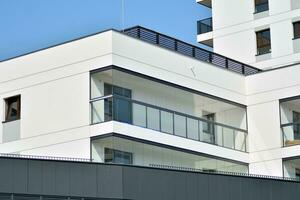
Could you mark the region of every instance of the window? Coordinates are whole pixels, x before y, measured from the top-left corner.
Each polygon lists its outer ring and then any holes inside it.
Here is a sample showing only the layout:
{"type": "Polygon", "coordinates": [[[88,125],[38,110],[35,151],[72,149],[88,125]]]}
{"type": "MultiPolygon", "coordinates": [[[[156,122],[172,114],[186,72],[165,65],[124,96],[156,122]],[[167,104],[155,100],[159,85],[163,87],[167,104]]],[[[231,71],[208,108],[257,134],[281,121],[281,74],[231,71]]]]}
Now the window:
{"type": "MultiPolygon", "coordinates": [[[[204,122],[203,125],[203,132],[210,134],[214,134],[214,124],[210,122],[204,122]]],[[[214,113],[210,113],[212,114],[204,115],[203,118],[209,121],[213,121],[211,122],[215,121],[215,115],[214,113]]]]}
{"type": "Polygon", "coordinates": [[[105,83],[104,86],[104,94],[105,96],[114,94],[112,95],[116,96],[113,98],[105,99],[105,121],[110,121],[114,117],[115,120],[122,122],[128,123],[132,123],[132,104],[130,100],[131,98],[131,90],[124,88],[116,86],[115,86],[105,83]]]}
{"type": "Polygon", "coordinates": [[[294,31],[294,39],[300,38],[300,21],[298,22],[293,23],[294,31]]]}
{"type": "Polygon", "coordinates": [[[257,13],[269,10],[269,7],[268,0],[255,0],[255,13],[257,13]]]}
{"type": "Polygon", "coordinates": [[[12,97],[10,97],[5,99],[5,122],[12,121],[20,119],[20,95],[12,97]]]}
{"type": "Polygon", "coordinates": [[[132,153],[116,150],[114,149],[106,148],[104,149],[105,153],[105,160],[104,158],[105,163],[123,164],[133,164],[132,153]]]}
{"type": "Polygon", "coordinates": [[[257,46],[257,54],[259,55],[266,54],[271,52],[271,44],[270,29],[265,29],[267,30],[261,30],[263,31],[256,32],[257,46]]]}
{"type": "Polygon", "coordinates": [[[296,140],[300,140],[300,113],[295,111],[293,111],[293,120],[294,126],[293,124],[294,138],[296,140]]]}

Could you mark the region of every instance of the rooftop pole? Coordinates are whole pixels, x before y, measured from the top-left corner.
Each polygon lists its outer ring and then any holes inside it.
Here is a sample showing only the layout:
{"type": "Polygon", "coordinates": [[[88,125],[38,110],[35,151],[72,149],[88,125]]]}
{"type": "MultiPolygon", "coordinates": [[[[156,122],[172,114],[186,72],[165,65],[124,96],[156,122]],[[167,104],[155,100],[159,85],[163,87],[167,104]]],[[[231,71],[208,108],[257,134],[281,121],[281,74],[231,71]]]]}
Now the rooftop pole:
{"type": "Polygon", "coordinates": [[[125,26],[124,28],[125,24],[125,4],[124,0],[121,0],[121,10],[122,8],[121,15],[121,28],[124,33],[125,26]]]}

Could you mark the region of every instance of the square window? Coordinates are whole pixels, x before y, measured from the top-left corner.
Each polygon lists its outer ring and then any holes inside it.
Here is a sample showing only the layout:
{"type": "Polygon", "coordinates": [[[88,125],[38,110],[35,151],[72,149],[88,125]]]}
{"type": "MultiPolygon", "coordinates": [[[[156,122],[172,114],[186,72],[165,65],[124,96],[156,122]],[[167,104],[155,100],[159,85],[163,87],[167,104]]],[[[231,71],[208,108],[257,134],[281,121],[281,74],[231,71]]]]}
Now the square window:
{"type": "Polygon", "coordinates": [[[259,55],[266,54],[271,52],[271,42],[270,29],[265,29],[267,30],[264,30],[256,32],[257,48],[257,54],[259,55]]]}
{"type": "Polygon", "coordinates": [[[255,0],[255,13],[263,12],[269,10],[269,7],[268,0],[255,0]]]}
{"type": "Polygon", "coordinates": [[[12,121],[20,119],[20,110],[21,112],[20,103],[20,95],[16,96],[15,96],[4,99],[5,103],[5,122],[12,121]]]}
{"type": "Polygon", "coordinates": [[[298,22],[293,23],[294,33],[294,39],[300,38],[300,21],[298,22]]]}

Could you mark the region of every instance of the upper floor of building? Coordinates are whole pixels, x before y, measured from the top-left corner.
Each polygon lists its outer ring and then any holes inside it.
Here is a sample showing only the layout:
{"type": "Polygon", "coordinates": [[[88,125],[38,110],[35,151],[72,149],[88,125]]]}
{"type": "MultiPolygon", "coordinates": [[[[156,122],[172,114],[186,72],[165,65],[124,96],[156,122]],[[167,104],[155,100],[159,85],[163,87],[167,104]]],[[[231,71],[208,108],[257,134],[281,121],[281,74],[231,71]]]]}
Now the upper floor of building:
{"type": "Polygon", "coordinates": [[[213,47],[214,52],[222,54],[254,66],[261,69],[267,69],[280,67],[299,63],[299,31],[300,9],[299,1],[295,0],[280,1],[274,0],[266,0],[236,1],[232,0],[226,1],[217,0],[205,1],[200,0],[196,2],[211,8],[212,13],[212,17],[198,22],[198,34],[197,38],[198,42],[208,45],[213,47]]]}
{"type": "MultiPolygon", "coordinates": [[[[103,159],[104,146],[107,147],[107,154],[123,154],[129,162],[132,155],[145,155],[141,152],[151,149],[152,155],[161,156],[158,152],[165,151],[167,155],[173,155],[177,152],[151,146],[156,144],[183,149],[190,152],[197,152],[207,156],[192,158],[199,167],[198,161],[211,156],[219,158],[208,160],[216,165],[233,167],[232,163],[239,169],[256,173],[259,168],[262,174],[278,175],[282,174],[282,159],[299,155],[299,149],[297,131],[298,115],[293,113],[299,112],[297,104],[298,98],[288,99],[300,95],[299,66],[294,66],[262,72],[250,66],[226,57],[208,52],[172,38],[144,29],[140,28],[123,33],[113,30],[108,31],[9,60],[0,63],[0,97],[3,105],[0,109],[3,122],[0,129],[1,137],[0,152],[35,154],[49,153],[89,158],[92,154],[98,159],[103,159]],[[97,138],[112,133],[116,133],[127,137],[111,141],[97,138]],[[128,148],[128,138],[138,138],[128,148]],[[252,70],[256,73],[245,74],[246,70],[252,70]],[[141,144],[141,141],[147,141],[151,144],[141,144]],[[89,138],[96,138],[93,143],[89,138]],[[219,161],[226,158],[226,162],[219,161]]],[[[185,161],[186,154],[180,154],[185,161]]]]}

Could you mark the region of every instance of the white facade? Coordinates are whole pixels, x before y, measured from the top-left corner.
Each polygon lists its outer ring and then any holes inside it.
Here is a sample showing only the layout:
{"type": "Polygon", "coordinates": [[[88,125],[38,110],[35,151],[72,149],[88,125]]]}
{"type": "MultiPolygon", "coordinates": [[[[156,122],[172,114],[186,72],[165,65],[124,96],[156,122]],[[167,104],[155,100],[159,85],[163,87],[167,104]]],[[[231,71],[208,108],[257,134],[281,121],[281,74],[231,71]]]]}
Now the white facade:
{"type": "Polygon", "coordinates": [[[300,63],[300,40],[294,38],[294,32],[293,23],[300,21],[300,5],[299,0],[268,0],[268,9],[262,12],[255,12],[255,1],[253,0],[244,1],[228,0],[198,0],[197,2],[204,5],[210,5],[212,13],[213,31],[198,35],[197,41],[203,43],[209,40],[213,42],[213,48],[214,52],[218,53],[262,69],[268,69],[280,67],[300,63]],[[263,55],[258,55],[257,51],[256,32],[265,29],[270,29],[271,43],[271,52],[263,55]]]}
{"type": "MultiPolygon", "coordinates": [[[[278,176],[283,176],[283,159],[300,155],[300,146],[296,145],[283,148],[280,118],[280,105],[279,100],[300,95],[300,81],[297,76],[300,72],[300,66],[293,66],[247,76],[232,72],[195,59],[128,36],[112,30],[6,61],[0,63],[0,97],[2,104],[0,112],[4,122],[6,110],[5,99],[17,95],[21,95],[21,111],[20,119],[10,122],[0,123],[0,152],[35,155],[67,157],[92,158],[103,162],[103,144],[127,153],[132,149],[136,165],[146,164],[181,165],[185,167],[208,169],[213,165],[215,169],[229,171],[243,171],[243,166],[249,167],[249,173],[278,176]],[[217,137],[215,145],[162,132],[157,130],[120,122],[116,120],[101,123],[91,124],[91,102],[94,93],[100,100],[104,94],[104,84],[98,81],[109,82],[103,78],[95,79],[91,76],[91,71],[103,69],[113,65],[122,68],[122,72],[130,71],[144,76],[123,75],[111,80],[110,84],[132,90],[132,99],[166,109],[194,116],[201,119],[207,111],[216,113],[216,125],[215,132],[222,135],[222,142],[217,137]],[[113,133],[137,140],[130,146],[121,143],[118,139],[109,144],[100,138],[113,133]],[[247,130],[247,149],[238,149],[237,144],[242,144],[244,140],[239,136],[239,131],[235,131],[234,146],[228,139],[232,133],[230,127],[247,130]],[[169,159],[172,154],[174,159],[164,160],[155,157],[159,151],[164,151],[169,159]],[[185,161],[179,162],[175,152],[181,150],[188,154],[178,153],[185,161]],[[200,93],[188,93],[175,85],[200,93]],[[146,154],[153,145],[152,154],[146,154]],[[193,155],[193,158],[186,158],[185,155],[193,155]],[[156,84],[153,78],[161,82],[156,84]],[[169,146],[175,151],[168,151],[169,146]],[[140,145],[145,140],[147,144],[140,145]],[[165,82],[170,85],[164,87],[165,82]],[[194,153],[202,157],[195,157],[194,153]]],[[[103,118],[105,108],[100,106],[97,111],[102,110],[97,117],[103,118]]],[[[285,170],[291,172],[296,169],[288,164],[285,170]]]]}

